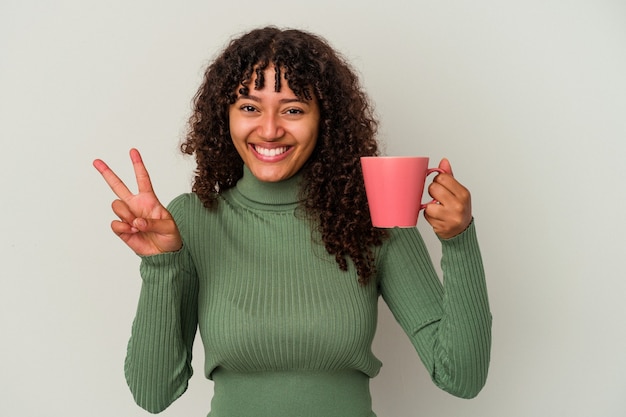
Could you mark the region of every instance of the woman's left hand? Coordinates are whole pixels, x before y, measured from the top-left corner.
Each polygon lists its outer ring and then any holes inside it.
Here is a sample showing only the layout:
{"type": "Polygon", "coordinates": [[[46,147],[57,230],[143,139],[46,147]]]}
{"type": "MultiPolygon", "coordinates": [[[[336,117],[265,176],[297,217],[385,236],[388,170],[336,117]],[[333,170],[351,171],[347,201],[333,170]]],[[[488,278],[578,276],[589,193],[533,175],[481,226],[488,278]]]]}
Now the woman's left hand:
{"type": "Polygon", "coordinates": [[[448,239],[454,237],[462,232],[468,227],[472,220],[471,197],[469,190],[457,181],[453,176],[451,166],[447,159],[442,159],[438,167],[446,172],[438,174],[428,188],[429,194],[439,203],[428,204],[425,209],[424,216],[433,228],[434,232],[442,239],[448,239]]]}

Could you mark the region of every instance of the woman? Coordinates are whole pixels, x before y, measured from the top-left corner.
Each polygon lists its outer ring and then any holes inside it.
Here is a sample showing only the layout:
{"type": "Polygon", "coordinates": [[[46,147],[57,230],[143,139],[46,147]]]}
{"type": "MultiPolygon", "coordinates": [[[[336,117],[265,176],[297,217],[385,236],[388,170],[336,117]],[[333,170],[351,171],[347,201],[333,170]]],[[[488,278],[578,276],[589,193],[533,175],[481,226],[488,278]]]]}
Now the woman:
{"type": "Polygon", "coordinates": [[[112,222],[112,230],[142,258],[140,269],[143,283],[125,364],[126,378],[138,404],[154,413],[166,408],[185,391],[191,374],[191,355],[194,336],[199,328],[205,351],[205,375],[215,382],[210,416],[310,416],[373,417],[368,381],[378,373],[381,364],[371,351],[377,317],[377,298],[382,296],[412,342],[436,385],[458,397],[475,397],[485,383],[489,360],[491,323],[484,274],[472,218],[469,192],[452,176],[447,159],[439,167],[450,174],[438,174],[428,192],[441,203],[427,206],[425,216],[442,242],[444,285],[439,281],[417,228],[381,230],[371,226],[359,162],[361,156],[377,155],[376,126],[369,103],[352,69],[324,40],[307,32],[269,27],[252,31],[232,41],[209,67],[197,95],[183,152],[195,156],[197,164],[193,193],[180,195],[165,209],[157,199],[138,150],[130,150],[139,190],[134,195],[102,160],[93,162],[118,197],[112,207],[119,220],[112,222]]]}

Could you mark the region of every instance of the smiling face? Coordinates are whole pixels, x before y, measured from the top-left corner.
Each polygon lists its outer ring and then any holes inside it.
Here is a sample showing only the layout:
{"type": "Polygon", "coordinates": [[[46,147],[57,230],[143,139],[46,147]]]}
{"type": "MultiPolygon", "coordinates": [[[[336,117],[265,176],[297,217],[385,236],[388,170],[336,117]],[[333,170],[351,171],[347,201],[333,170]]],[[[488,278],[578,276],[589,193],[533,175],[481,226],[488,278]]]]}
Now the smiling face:
{"type": "MultiPolygon", "coordinates": [[[[298,98],[289,87],[282,71],[280,92],[276,92],[272,82],[266,82],[263,88],[258,90],[249,87],[248,95],[237,94],[237,100],[229,107],[229,120],[230,132],[233,143],[244,163],[258,180],[269,182],[276,182],[290,178],[301,169],[313,152],[317,141],[320,112],[316,99],[307,100],[298,98]]],[[[268,67],[264,73],[265,80],[274,80],[275,71],[273,67],[268,67]]],[[[256,75],[253,75],[249,85],[254,87],[256,75]]]]}

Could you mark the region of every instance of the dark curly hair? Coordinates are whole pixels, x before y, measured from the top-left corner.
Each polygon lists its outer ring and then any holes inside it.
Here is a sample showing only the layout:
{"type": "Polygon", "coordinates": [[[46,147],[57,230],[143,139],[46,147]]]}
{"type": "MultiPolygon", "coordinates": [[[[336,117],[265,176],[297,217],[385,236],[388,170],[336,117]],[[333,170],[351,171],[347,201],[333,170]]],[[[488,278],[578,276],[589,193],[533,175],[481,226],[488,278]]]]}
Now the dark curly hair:
{"type": "Polygon", "coordinates": [[[301,209],[307,217],[313,221],[328,253],[334,256],[341,270],[347,270],[347,256],[352,259],[362,285],[366,285],[375,274],[374,246],[381,245],[387,233],[372,226],[360,166],[360,157],[378,155],[378,146],[376,140],[377,125],[370,102],[360,86],[358,78],[350,66],[325,40],[311,33],[292,29],[282,30],[272,26],[253,30],[230,42],[220,56],[207,67],[202,84],[194,98],[194,110],[190,118],[187,136],[181,147],[183,153],[195,156],[197,162],[193,190],[208,209],[214,207],[220,193],[234,186],[243,174],[243,162],[233,144],[229,130],[228,107],[236,101],[238,92],[245,94],[249,88],[262,89],[264,84],[263,71],[269,66],[276,67],[275,90],[280,90],[281,70],[289,86],[299,99],[311,99],[311,93],[317,99],[320,110],[319,136],[314,151],[302,169],[301,209]],[[257,75],[256,85],[249,86],[253,74],[257,75]]]}

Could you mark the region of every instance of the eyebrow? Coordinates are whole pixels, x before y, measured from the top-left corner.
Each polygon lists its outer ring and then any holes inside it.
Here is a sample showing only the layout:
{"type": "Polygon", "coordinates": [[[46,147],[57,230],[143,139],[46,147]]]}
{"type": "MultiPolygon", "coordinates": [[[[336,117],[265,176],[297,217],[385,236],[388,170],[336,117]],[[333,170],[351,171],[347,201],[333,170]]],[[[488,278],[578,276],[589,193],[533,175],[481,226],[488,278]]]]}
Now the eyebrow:
{"type": "MultiPolygon", "coordinates": [[[[279,102],[282,104],[297,103],[309,104],[308,101],[303,100],[296,97],[294,98],[289,98],[281,99],[279,102]]],[[[237,96],[237,100],[246,99],[248,99],[257,102],[261,103],[261,99],[257,96],[253,95],[242,95],[244,94],[237,96]]]]}

